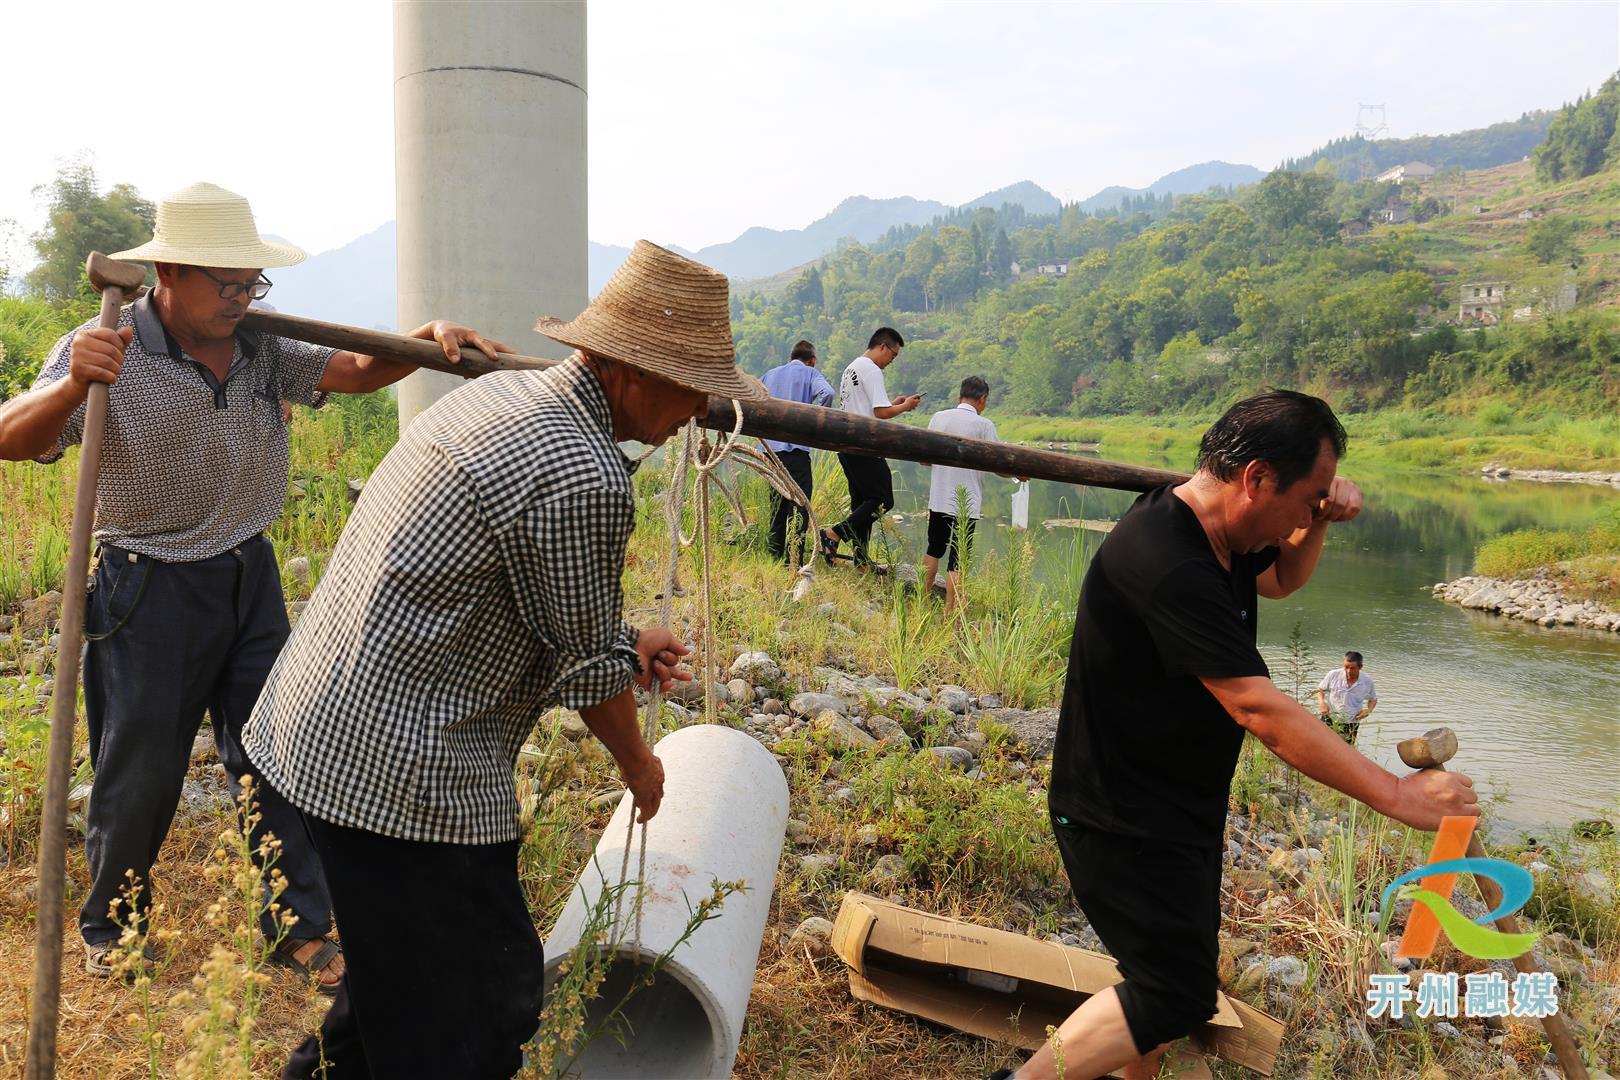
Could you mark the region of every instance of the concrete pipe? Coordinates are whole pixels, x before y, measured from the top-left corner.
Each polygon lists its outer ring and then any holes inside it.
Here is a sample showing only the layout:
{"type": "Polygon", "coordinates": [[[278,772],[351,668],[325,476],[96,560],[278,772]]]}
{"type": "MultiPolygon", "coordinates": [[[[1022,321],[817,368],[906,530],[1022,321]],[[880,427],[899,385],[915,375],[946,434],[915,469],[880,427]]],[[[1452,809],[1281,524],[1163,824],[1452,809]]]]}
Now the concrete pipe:
{"type": "MultiPolygon", "coordinates": [[[[636,976],[635,961],[649,962],[670,949],[688,923],[689,909],[709,893],[712,881],[744,880],[747,890],[727,897],[720,916],[702,925],[673,955],[653,986],[639,990],[625,1008],[630,1032],[623,1047],[611,1036],[595,1040],[573,1067],[584,1080],[619,1077],[726,1078],[730,1076],[752,987],[785,832],[789,801],[785,778],[774,756],[746,733],[715,725],[698,725],[672,732],[654,747],[667,773],[661,810],[648,825],[641,949],[637,957],[633,940],[625,940],[596,1001],[604,1013],[636,976]]],[[[618,883],[632,803],[624,798],[546,941],[546,981],[549,989],[557,967],[578,942],[588,913],[608,882],[618,883]]],[[[632,893],[625,893],[625,938],[633,938],[632,893]]],[[[633,881],[637,872],[638,832],[627,872],[633,881]]],[[[587,1029],[600,1022],[600,1015],[589,1015],[587,1029]]]]}

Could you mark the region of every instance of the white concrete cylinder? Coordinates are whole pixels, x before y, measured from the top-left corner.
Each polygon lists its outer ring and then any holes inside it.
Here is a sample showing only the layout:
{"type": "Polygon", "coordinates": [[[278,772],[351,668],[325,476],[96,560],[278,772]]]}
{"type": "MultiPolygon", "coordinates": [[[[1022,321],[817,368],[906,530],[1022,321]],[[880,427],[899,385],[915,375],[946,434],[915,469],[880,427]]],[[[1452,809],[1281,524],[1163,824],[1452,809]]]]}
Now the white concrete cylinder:
{"type": "MultiPolygon", "coordinates": [[[[584,0],[399,0],[394,5],[398,328],[404,333],[434,318],[449,318],[478,330],[524,354],[565,357],[569,351],[532,331],[539,315],[574,316],[587,301],[586,12],[584,0]]],[[[422,370],[406,378],[398,389],[401,431],[422,410],[463,381],[454,376],[422,370]]]]}
{"type": "MultiPolygon", "coordinates": [[[[611,1036],[597,1039],[573,1067],[584,1080],[621,1077],[730,1078],[751,990],[785,833],[789,801],[785,776],[772,754],[746,733],[717,725],[698,725],[672,732],[654,747],[666,771],[664,803],[648,826],[640,960],[646,963],[668,951],[684,930],[692,908],[710,892],[713,881],[744,880],[747,890],[727,897],[720,916],[702,925],[674,954],[655,985],[638,991],[626,1007],[631,1034],[622,1047],[611,1036]]],[[[579,941],[588,912],[608,882],[618,884],[632,800],[623,799],[545,943],[547,986],[552,983],[556,967],[579,941]]],[[[597,1000],[605,1006],[617,1001],[635,974],[633,940],[626,940],[597,1000]]],[[[625,894],[625,938],[633,939],[632,893],[625,894]]],[[[636,879],[639,832],[631,851],[629,880],[636,879]]]]}

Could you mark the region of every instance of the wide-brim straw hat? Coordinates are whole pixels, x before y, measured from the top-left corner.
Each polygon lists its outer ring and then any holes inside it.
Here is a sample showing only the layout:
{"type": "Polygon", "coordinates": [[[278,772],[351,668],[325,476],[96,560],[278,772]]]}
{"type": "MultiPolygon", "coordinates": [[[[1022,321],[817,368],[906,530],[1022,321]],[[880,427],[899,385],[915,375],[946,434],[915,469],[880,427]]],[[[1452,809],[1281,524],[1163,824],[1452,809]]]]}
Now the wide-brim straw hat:
{"type": "Polygon", "coordinates": [[[761,383],[736,368],[730,319],[729,284],[725,274],[642,239],[585,310],[572,320],[544,316],[536,323],[537,332],[594,356],[621,362],[683,386],[719,397],[740,400],[761,400],[769,396],[761,383]]]}
{"type": "Polygon", "coordinates": [[[144,245],[114,254],[113,259],[173,263],[184,265],[236,269],[264,269],[296,265],[306,258],[304,251],[292,245],[261,239],[249,203],[245,198],[208,182],[199,182],[164,197],[157,207],[154,237],[144,245]]]}

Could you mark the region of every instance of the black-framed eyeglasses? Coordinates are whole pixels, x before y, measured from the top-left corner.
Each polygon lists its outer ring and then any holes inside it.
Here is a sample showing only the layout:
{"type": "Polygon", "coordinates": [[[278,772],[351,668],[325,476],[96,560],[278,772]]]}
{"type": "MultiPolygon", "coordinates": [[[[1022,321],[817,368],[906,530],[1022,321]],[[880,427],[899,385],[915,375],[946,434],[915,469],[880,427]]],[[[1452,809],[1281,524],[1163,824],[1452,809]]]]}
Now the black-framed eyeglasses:
{"type": "Polygon", "coordinates": [[[256,280],[249,282],[236,282],[222,280],[203,267],[195,268],[218,286],[219,297],[228,300],[234,299],[245,293],[253,300],[263,299],[273,287],[273,283],[261,273],[256,280]]]}

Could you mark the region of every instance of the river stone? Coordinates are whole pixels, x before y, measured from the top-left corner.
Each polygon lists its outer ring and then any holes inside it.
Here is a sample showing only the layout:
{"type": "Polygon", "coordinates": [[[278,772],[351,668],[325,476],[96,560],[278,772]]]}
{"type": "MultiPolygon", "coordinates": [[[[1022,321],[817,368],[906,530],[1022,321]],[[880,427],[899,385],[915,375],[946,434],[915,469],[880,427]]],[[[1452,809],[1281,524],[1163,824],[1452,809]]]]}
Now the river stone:
{"type": "Polygon", "coordinates": [[[909,747],[912,741],[900,723],[889,717],[881,714],[877,714],[867,718],[865,722],[867,730],[874,736],[884,742],[891,742],[909,747]]]}
{"type": "Polygon", "coordinates": [[[878,708],[886,712],[897,711],[908,711],[915,715],[924,713],[929,707],[926,702],[912,694],[893,687],[881,687],[867,692],[878,708]]]}
{"type": "Polygon", "coordinates": [[[1024,710],[1013,708],[987,709],[985,715],[990,719],[1012,730],[1017,740],[1023,743],[1032,757],[1037,759],[1049,756],[1052,751],[1057,725],[1059,710],[1055,707],[1030,710],[1024,710]]]}
{"type": "Polygon", "coordinates": [[[215,756],[217,750],[214,735],[210,733],[203,733],[196,736],[193,740],[189,756],[189,760],[193,763],[206,762],[215,756]]]}
{"type": "Polygon", "coordinates": [[[577,711],[568,709],[558,709],[554,715],[554,721],[563,735],[568,738],[576,741],[589,735],[589,729],[577,711]]]}
{"type": "Polygon", "coordinates": [[[877,747],[877,740],[854,725],[849,719],[833,709],[824,709],[812,719],[810,727],[821,734],[829,744],[846,749],[862,748],[871,749],[877,747]]]}
{"type": "Polygon", "coordinates": [[[876,825],[866,824],[858,828],[856,834],[856,842],[863,846],[874,847],[879,843],[880,835],[876,825]]]}
{"type": "Polygon", "coordinates": [[[728,701],[736,703],[745,703],[751,700],[753,696],[753,689],[746,680],[739,678],[734,678],[727,683],[725,688],[728,701]]]}
{"type": "Polygon", "coordinates": [[[953,767],[965,771],[973,767],[974,761],[972,753],[964,748],[953,746],[936,746],[924,749],[919,756],[932,756],[942,767],[953,767]]]}
{"type": "Polygon", "coordinates": [[[815,716],[826,711],[842,713],[847,707],[842,699],[834,695],[825,693],[805,692],[794,696],[788,703],[788,707],[794,714],[807,717],[815,716]]]}
{"type": "Polygon", "coordinates": [[[1296,957],[1286,955],[1264,960],[1263,967],[1267,978],[1284,986],[1297,987],[1304,985],[1307,977],[1306,965],[1296,957]]]}
{"type": "Polygon", "coordinates": [[[792,933],[789,940],[789,946],[797,950],[807,951],[813,958],[824,958],[832,953],[831,940],[834,930],[833,923],[825,918],[813,916],[805,919],[792,933]]]}
{"type": "Polygon", "coordinates": [[[780,699],[772,697],[767,697],[761,705],[761,711],[768,716],[779,716],[783,714],[786,707],[780,699]]]}
{"type": "Polygon", "coordinates": [[[837,864],[837,857],[829,854],[819,853],[805,854],[799,858],[799,870],[805,877],[813,879],[831,870],[837,864]]]}
{"type": "Polygon", "coordinates": [[[744,679],[756,685],[764,683],[775,684],[781,680],[782,672],[779,666],[769,654],[761,651],[742,653],[730,666],[729,673],[732,677],[744,679]]]}
{"type": "Polygon", "coordinates": [[[301,585],[308,585],[311,579],[311,570],[310,559],[306,556],[301,555],[290,558],[283,567],[284,576],[301,585]]]}
{"type": "Polygon", "coordinates": [[[936,699],[937,703],[942,707],[955,714],[962,714],[967,712],[970,704],[971,696],[967,690],[961,687],[950,685],[940,686],[936,699]]]}
{"type": "Polygon", "coordinates": [[[909,875],[905,858],[896,854],[889,854],[881,857],[875,862],[868,876],[875,884],[895,884],[904,880],[909,875]]]}
{"type": "Polygon", "coordinates": [[[56,626],[60,616],[63,598],[59,591],[53,590],[24,602],[21,613],[21,629],[25,634],[46,631],[56,626]]]}

